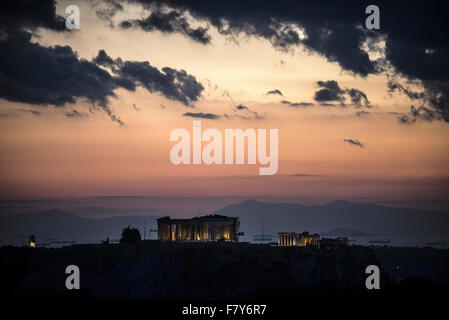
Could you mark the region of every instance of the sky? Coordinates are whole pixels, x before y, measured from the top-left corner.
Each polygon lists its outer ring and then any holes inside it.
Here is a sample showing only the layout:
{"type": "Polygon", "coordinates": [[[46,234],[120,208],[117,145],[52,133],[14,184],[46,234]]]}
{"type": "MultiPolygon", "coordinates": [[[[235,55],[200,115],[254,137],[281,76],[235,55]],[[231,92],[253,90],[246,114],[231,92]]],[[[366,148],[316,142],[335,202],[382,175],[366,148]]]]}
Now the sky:
{"type": "Polygon", "coordinates": [[[322,2],[313,4],[299,1],[245,1],[211,2],[193,1],[173,2],[136,0],[56,1],[45,0],[26,7],[23,0],[1,5],[0,42],[0,199],[50,199],[119,195],[123,196],[202,197],[228,196],[305,197],[312,199],[372,199],[376,201],[411,200],[426,201],[449,200],[449,59],[448,26],[444,21],[448,3],[431,1],[415,4],[378,2],[380,10],[380,30],[366,30],[365,2],[322,2]],[[193,120],[201,120],[203,129],[215,128],[224,133],[227,128],[279,129],[278,170],[274,176],[258,176],[260,164],[226,165],[172,165],[169,155],[174,143],[168,139],[174,129],[183,128],[192,133],[193,120]],[[77,3],[80,10],[80,30],[65,29],[66,6],[77,3]]]}

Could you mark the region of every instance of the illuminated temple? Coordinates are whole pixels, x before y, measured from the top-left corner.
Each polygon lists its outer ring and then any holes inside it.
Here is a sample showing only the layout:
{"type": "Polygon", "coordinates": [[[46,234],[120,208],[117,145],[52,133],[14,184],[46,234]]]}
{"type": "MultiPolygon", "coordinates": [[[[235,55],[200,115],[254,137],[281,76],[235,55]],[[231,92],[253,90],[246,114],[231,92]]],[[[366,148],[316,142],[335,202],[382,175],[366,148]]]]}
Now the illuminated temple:
{"type": "Polygon", "coordinates": [[[303,246],[301,247],[309,246],[316,246],[318,249],[320,246],[320,238],[319,234],[309,234],[308,232],[304,232],[299,234],[294,232],[278,232],[278,246],[303,246]]]}
{"type": "Polygon", "coordinates": [[[210,215],[188,219],[172,219],[169,217],[165,217],[157,219],[158,227],[158,240],[163,241],[218,241],[222,240],[235,241],[239,240],[237,231],[239,224],[238,218],[218,215],[214,215],[210,215]]]}

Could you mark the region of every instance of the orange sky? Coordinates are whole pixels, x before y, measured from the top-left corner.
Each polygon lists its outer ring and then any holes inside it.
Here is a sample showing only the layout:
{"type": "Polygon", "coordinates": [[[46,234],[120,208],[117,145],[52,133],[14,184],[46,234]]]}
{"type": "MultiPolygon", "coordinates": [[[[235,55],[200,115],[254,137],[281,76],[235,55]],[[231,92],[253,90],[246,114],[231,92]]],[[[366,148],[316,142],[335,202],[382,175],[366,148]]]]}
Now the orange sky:
{"type": "MultiPolygon", "coordinates": [[[[281,52],[262,39],[242,37],[237,45],[214,33],[212,45],[204,46],[176,34],[166,35],[159,32],[146,33],[142,31],[110,29],[91,12],[81,7],[82,22],[81,30],[68,34],[43,31],[38,42],[43,45],[68,44],[83,58],[90,60],[103,48],[111,57],[127,60],[146,61],[159,68],[166,66],[185,70],[196,77],[205,87],[201,99],[191,108],[139,88],[135,93],[117,89],[117,99],[111,99],[110,107],[126,124],[123,128],[111,121],[101,110],[91,113],[87,102],[81,101],[63,108],[33,106],[0,100],[3,113],[23,108],[41,111],[41,116],[23,113],[16,117],[0,118],[0,173],[2,198],[50,198],[115,194],[132,195],[194,196],[215,195],[295,195],[343,197],[353,195],[393,198],[443,198],[447,195],[449,171],[449,125],[444,122],[418,122],[412,125],[400,125],[392,112],[408,112],[411,102],[398,95],[390,96],[387,91],[385,75],[354,77],[321,57],[298,48],[293,52],[281,52]],[[171,130],[184,128],[191,132],[193,119],[181,116],[185,112],[231,114],[236,104],[243,104],[259,114],[263,119],[233,119],[202,120],[203,129],[216,127],[224,134],[224,128],[275,128],[279,130],[279,171],[274,177],[258,177],[258,165],[176,166],[170,163],[169,152],[174,143],[169,141],[171,130]],[[316,81],[337,80],[341,87],[356,88],[365,92],[375,108],[358,110],[354,106],[329,108],[318,106],[303,108],[293,108],[279,102],[284,99],[294,102],[313,102],[316,81]],[[67,118],[63,112],[74,109],[85,112],[86,118],[67,118]],[[357,139],[366,146],[361,148],[344,143],[342,139],[357,139]],[[280,89],[286,97],[266,96],[266,91],[280,89]],[[355,116],[359,110],[371,111],[369,116],[355,116]],[[290,177],[295,174],[311,175],[306,177],[290,177]]],[[[62,14],[64,6],[62,1],[57,10],[62,14]]]]}

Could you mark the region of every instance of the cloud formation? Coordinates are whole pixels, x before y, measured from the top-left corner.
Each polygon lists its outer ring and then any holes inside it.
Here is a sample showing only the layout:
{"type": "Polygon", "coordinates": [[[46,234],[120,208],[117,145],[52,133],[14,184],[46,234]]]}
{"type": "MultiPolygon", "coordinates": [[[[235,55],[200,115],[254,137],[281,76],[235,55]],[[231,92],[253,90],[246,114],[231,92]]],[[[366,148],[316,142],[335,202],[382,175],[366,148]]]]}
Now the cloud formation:
{"type": "Polygon", "coordinates": [[[259,112],[253,111],[248,107],[242,104],[238,104],[240,105],[235,106],[235,111],[245,111],[251,116],[236,115],[240,118],[246,120],[250,120],[251,118],[256,119],[262,119],[262,115],[261,117],[258,113],[259,112]]]}
{"type": "Polygon", "coordinates": [[[362,148],[364,148],[364,144],[357,140],[353,139],[344,139],[343,141],[348,144],[362,148]]]}
{"type": "Polygon", "coordinates": [[[147,61],[140,62],[138,61],[124,61],[120,58],[113,60],[104,50],[100,50],[98,54],[93,60],[94,64],[110,68],[112,73],[118,78],[123,87],[133,91],[135,86],[141,86],[151,93],[159,93],[169,99],[178,101],[188,106],[199,99],[204,88],[202,84],[196,80],[196,78],[183,70],[177,70],[169,67],[165,67],[160,70],[153,66],[147,61]]]}
{"type": "Polygon", "coordinates": [[[442,120],[440,114],[436,111],[423,106],[417,108],[413,106],[410,107],[410,112],[406,114],[400,114],[398,117],[398,122],[402,124],[412,124],[417,122],[417,120],[425,121],[427,122],[431,122],[435,120],[442,120]]]}
{"type": "Polygon", "coordinates": [[[141,86],[153,93],[159,93],[170,99],[189,105],[198,99],[204,87],[192,76],[183,71],[165,67],[160,71],[152,66],[147,62],[123,61],[119,58],[113,61],[103,49],[93,61],[80,58],[77,53],[69,46],[59,46],[47,47],[31,42],[31,38],[38,28],[42,27],[61,32],[65,30],[65,20],[55,14],[55,2],[47,0],[35,5],[35,2],[21,1],[1,3],[0,36],[0,98],[10,101],[26,103],[34,105],[49,105],[59,107],[74,103],[80,98],[87,99],[92,105],[91,110],[101,109],[120,125],[124,124],[122,120],[113,113],[109,106],[109,99],[116,96],[114,91],[119,88],[134,91],[137,86],[141,86]],[[110,72],[99,66],[112,68],[110,72]]]}
{"type": "Polygon", "coordinates": [[[183,114],[183,116],[188,117],[196,118],[207,119],[215,120],[220,118],[220,116],[215,114],[209,113],[201,113],[203,112],[195,113],[191,112],[187,112],[183,114]]]}
{"type": "MultiPolygon", "coordinates": [[[[198,21],[208,24],[224,36],[236,38],[241,34],[268,40],[276,49],[285,50],[301,46],[308,51],[324,57],[330,62],[338,64],[344,71],[364,77],[386,71],[420,83],[427,97],[426,102],[427,107],[437,112],[442,120],[449,122],[449,43],[449,25],[446,20],[449,9],[449,2],[442,0],[427,2],[420,2],[379,0],[375,3],[381,10],[381,27],[373,33],[364,27],[366,2],[362,1],[351,1],[343,3],[329,0],[308,2],[302,2],[287,0],[247,0],[207,1],[197,0],[175,1],[153,0],[126,0],[130,3],[140,3],[145,9],[162,8],[168,12],[174,11],[181,15],[188,14],[198,21]],[[371,52],[383,54],[370,57],[371,52]],[[384,48],[378,47],[381,42],[384,48]]],[[[364,100],[362,92],[353,91],[348,94],[355,104],[364,100]]],[[[326,99],[326,95],[333,92],[324,91],[318,94],[317,99],[326,99]]]]}
{"type": "Polygon", "coordinates": [[[318,81],[316,84],[320,89],[315,92],[314,96],[314,100],[325,106],[329,106],[328,103],[331,102],[338,102],[341,106],[345,106],[346,97],[348,97],[353,105],[358,108],[363,107],[371,108],[371,106],[369,101],[365,93],[359,89],[351,88],[341,88],[336,80],[329,80],[327,81],[318,81]]]}
{"type": "MultiPolygon", "coordinates": [[[[422,104],[423,105],[417,108],[412,105],[408,114],[400,114],[398,118],[398,122],[404,124],[410,124],[414,123],[418,120],[424,121],[431,122],[435,120],[441,120],[448,121],[448,115],[444,108],[438,108],[432,107],[437,101],[435,97],[427,91],[418,92],[414,91],[394,80],[389,80],[387,85],[389,90],[390,94],[394,92],[399,92],[405,94],[411,101],[417,100],[421,101],[422,104]]],[[[438,99],[444,99],[442,94],[438,99]]]]}
{"type": "Polygon", "coordinates": [[[291,102],[287,100],[282,100],[281,103],[289,106],[292,107],[298,108],[299,107],[307,107],[314,106],[314,104],[313,103],[303,102],[291,102]]]}
{"type": "Polygon", "coordinates": [[[166,33],[180,33],[197,42],[204,44],[208,44],[211,39],[207,32],[207,28],[200,27],[196,28],[191,27],[184,16],[180,13],[174,10],[168,12],[164,12],[159,9],[155,9],[146,18],[140,19],[133,19],[122,21],[119,26],[124,29],[128,29],[132,27],[139,28],[144,31],[150,32],[156,30],[166,33]]]}
{"type": "Polygon", "coordinates": [[[273,89],[275,90],[271,90],[266,93],[266,95],[279,95],[283,97],[283,93],[279,90],[277,89],[273,89]]]}
{"type": "Polygon", "coordinates": [[[86,115],[80,112],[75,109],[71,110],[73,111],[67,112],[66,111],[65,115],[70,118],[84,118],[85,116],[86,115]]]}

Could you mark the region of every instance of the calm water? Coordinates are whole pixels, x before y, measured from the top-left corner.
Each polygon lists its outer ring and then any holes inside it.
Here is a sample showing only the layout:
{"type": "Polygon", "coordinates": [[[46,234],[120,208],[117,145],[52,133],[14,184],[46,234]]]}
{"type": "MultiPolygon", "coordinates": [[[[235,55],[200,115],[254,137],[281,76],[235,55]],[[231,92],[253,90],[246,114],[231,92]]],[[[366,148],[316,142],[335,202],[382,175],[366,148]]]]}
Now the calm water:
{"type": "MultiPolygon", "coordinates": [[[[368,237],[349,237],[349,245],[380,246],[411,247],[431,247],[445,249],[449,249],[449,236],[441,236],[437,237],[433,236],[372,236],[368,237]],[[370,241],[385,241],[387,240],[391,241],[388,243],[370,243],[370,241]]],[[[56,248],[66,246],[73,244],[98,244],[105,240],[104,238],[76,238],[41,239],[37,238],[37,242],[38,246],[43,247],[56,248]]],[[[26,245],[26,242],[22,239],[10,239],[12,240],[0,242],[0,245],[10,245],[19,246],[26,245]]],[[[254,241],[253,237],[243,236],[239,238],[241,242],[260,243],[262,241],[254,241]]],[[[110,243],[118,243],[118,239],[114,239],[110,238],[110,243]]],[[[277,237],[273,237],[271,242],[277,242],[277,237]]]]}
{"type": "Polygon", "coordinates": [[[368,237],[351,237],[347,239],[351,240],[355,240],[349,242],[350,244],[359,245],[393,246],[398,247],[429,247],[442,248],[446,249],[449,248],[449,236],[389,236],[372,236],[368,237]],[[390,243],[370,243],[370,241],[383,241],[385,240],[390,240],[390,243]]]}
{"type": "MultiPolygon", "coordinates": [[[[449,236],[382,236],[370,236],[368,237],[348,237],[349,242],[347,243],[350,245],[378,246],[382,246],[409,247],[431,247],[445,249],[449,249],[449,236]],[[389,239],[390,243],[370,243],[370,241],[388,241],[389,239]]],[[[263,243],[260,241],[254,241],[252,237],[241,237],[240,241],[245,241],[253,243],[263,243]]],[[[273,237],[273,242],[277,242],[277,237],[273,237]]]]}

